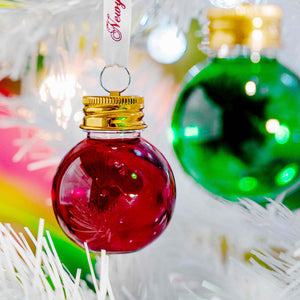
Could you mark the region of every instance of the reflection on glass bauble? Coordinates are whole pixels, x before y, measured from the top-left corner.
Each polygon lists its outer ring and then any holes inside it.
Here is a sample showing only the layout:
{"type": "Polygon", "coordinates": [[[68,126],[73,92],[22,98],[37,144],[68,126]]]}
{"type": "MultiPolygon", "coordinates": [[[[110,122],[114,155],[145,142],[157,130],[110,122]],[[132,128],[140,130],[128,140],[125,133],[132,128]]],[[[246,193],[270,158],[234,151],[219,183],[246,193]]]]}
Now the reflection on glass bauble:
{"type": "Polygon", "coordinates": [[[82,248],[85,241],[91,251],[99,252],[103,249],[110,253],[121,253],[135,251],[147,245],[159,236],[169,223],[173,212],[175,201],[175,184],[173,175],[168,163],[159,151],[143,139],[138,138],[126,140],[103,140],[86,138],[69,152],[60,165],[54,179],[52,194],[53,206],[58,222],[65,233],[70,238],[82,248]]]}

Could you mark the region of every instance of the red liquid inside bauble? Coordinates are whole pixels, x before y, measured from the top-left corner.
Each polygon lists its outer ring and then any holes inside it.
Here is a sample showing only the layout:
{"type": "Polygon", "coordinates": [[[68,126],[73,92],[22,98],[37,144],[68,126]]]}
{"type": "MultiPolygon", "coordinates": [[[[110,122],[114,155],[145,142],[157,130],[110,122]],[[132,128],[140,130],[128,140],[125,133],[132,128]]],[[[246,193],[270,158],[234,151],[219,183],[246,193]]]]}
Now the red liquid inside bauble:
{"type": "Polygon", "coordinates": [[[55,215],[61,227],[68,237],[81,247],[87,242],[89,249],[94,252],[100,252],[103,248],[109,253],[121,253],[135,251],[145,246],[158,237],[166,227],[169,222],[173,212],[175,201],[175,183],[173,175],[168,163],[161,153],[149,143],[142,138],[118,139],[92,139],[88,137],[72,149],[61,162],[54,179],[52,191],[52,198],[55,215]]]}

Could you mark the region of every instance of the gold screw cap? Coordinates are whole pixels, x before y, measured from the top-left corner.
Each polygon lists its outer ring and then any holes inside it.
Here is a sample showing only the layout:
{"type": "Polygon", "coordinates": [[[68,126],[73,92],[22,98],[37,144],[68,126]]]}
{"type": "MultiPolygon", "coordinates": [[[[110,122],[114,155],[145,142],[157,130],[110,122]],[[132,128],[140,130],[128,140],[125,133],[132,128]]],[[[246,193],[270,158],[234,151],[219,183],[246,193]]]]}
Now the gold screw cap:
{"type": "Polygon", "coordinates": [[[224,45],[230,46],[239,45],[245,45],[256,51],[266,48],[276,48],[281,46],[280,37],[280,28],[282,13],[280,7],[273,5],[263,5],[259,6],[251,5],[241,5],[233,9],[229,9],[213,8],[208,10],[207,16],[210,22],[209,29],[210,32],[209,47],[214,50],[220,49],[224,45]]]}
{"type": "Polygon", "coordinates": [[[121,96],[119,92],[110,92],[110,96],[87,96],[83,97],[84,111],[85,115],[83,123],[80,127],[85,130],[107,131],[112,130],[116,130],[120,131],[125,130],[139,130],[147,127],[144,122],[143,119],[144,98],[137,96],[121,96]]]}

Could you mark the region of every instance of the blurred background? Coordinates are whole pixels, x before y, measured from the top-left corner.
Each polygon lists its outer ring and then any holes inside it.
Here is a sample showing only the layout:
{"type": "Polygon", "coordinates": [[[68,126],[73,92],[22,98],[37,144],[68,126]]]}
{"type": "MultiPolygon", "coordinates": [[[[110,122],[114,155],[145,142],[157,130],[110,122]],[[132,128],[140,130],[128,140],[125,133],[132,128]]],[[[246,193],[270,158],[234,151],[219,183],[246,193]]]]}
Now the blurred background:
{"type": "MultiPolygon", "coordinates": [[[[144,119],[148,128],[141,134],[165,155],[173,170],[177,185],[177,199],[174,217],[164,234],[150,246],[138,253],[112,256],[112,281],[119,299],[256,299],[272,299],[271,284],[252,278],[246,285],[247,271],[252,249],[264,249],[275,255],[282,249],[288,249],[300,236],[297,209],[300,205],[300,192],[295,191],[287,196],[281,194],[274,206],[283,201],[293,212],[281,207],[279,216],[255,203],[245,203],[239,206],[207,192],[188,175],[184,171],[172,148],[173,134],[171,127],[172,114],[180,92],[193,77],[209,63],[212,55],[206,44],[208,23],[206,12],[209,7],[231,8],[243,3],[280,5],[283,12],[281,31],[282,48],[278,52],[278,60],[296,74],[300,74],[300,41],[298,37],[300,22],[300,1],[293,0],[255,1],[227,0],[164,0],[133,0],[133,18],[129,67],[133,82],[125,94],[143,96],[145,100],[144,119]],[[251,290],[251,284],[259,291],[254,298],[240,298],[247,288],[251,290]],[[211,298],[217,286],[222,288],[224,298],[211,298]],[[239,262],[232,267],[230,257],[239,262]],[[240,283],[234,287],[236,279],[240,283]],[[237,274],[243,274],[239,280],[237,274]]],[[[83,268],[85,278],[89,282],[88,268],[85,253],[65,236],[58,225],[52,210],[51,195],[52,180],[59,162],[70,149],[86,136],[79,128],[83,115],[82,95],[105,95],[99,83],[99,74],[104,65],[101,46],[102,32],[102,2],[98,0],[72,1],[44,1],[24,0],[20,1],[0,1],[0,95],[0,221],[10,223],[21,232],[25,225],[36,234],[39,219],[44,217],[62,261],[74,275],[77,268],[83,268]]]]}

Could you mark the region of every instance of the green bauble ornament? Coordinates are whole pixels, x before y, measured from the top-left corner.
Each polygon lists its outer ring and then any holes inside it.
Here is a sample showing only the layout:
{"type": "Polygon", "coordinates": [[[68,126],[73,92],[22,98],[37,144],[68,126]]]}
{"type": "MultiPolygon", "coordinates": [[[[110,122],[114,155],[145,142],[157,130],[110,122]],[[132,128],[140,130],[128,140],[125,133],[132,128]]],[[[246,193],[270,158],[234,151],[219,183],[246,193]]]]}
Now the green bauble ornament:
{"type": "Polygon", "coordinates": [[[290,194],[286,195],[283,201],[283,204],[291,210],[293,211],[300,208],[300,190],[298,187],[298,189],[294,191],[290,194]]]}
{"type": "Polygon", "coordinates": [[[184,88],[180,95],[173,114],[172,127],[174,134],[173,146],[176,154],[185,171],[206,189],[212,193],[229,200],[236,201],[243,196],[262,203],[266,202],[265,197],[274,198],[299,182],[300,178],[300,82],[298,77],[275,59],[264,57],[252,52],[252,56],[239,56],[232,58],[216,58],[205,68],[198,73],[184,88]]]}

